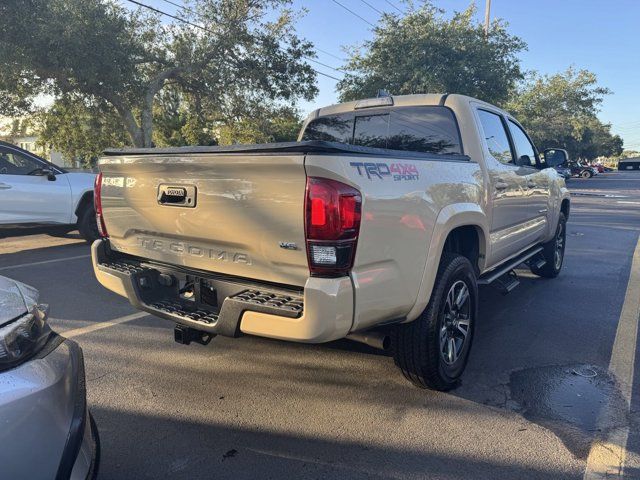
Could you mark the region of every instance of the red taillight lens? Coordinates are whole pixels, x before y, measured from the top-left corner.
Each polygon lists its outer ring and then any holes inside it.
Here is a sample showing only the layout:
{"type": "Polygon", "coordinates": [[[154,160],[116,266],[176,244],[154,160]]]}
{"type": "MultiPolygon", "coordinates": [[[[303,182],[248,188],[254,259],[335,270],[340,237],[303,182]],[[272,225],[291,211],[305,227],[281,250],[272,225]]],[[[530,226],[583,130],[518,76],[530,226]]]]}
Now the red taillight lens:
{"type": "Polygon", "coordinates": [[[307,180],[306,193],[306,228],[307,250],[310,271],[313,276],[340,276],[348,274],[353,265],[360,224],[362,199],[360,192],[351,186],[334,180],[310,176],[307,180]]]}
{"type": "Polygon", "coordinates": [[[102,207],[101,195],[102,183],[102,172],[99,172],[95,179],[94,188],[94,207],[96,215],[96,220],[99,233],[102,238],[107,238],[108,235],[104,221],[102,207]]]}

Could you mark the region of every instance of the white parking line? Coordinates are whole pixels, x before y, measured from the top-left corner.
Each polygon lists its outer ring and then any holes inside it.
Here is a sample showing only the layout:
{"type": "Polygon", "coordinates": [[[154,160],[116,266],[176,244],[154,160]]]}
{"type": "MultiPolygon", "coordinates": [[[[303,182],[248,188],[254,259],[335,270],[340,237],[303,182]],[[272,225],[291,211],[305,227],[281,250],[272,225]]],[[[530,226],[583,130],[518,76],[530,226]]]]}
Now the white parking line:
{"type": "Polygon", "coordinates": [[[77,256],[60,258],[28,263],[13,265],[2,267],[0,267],[0,271],[19,268],[52,263],[73,260],[84,258],[89,258],[91,255],[81,255],[77,256]]]}
{"type": "MultiPolygon", "coordinates": [[[[638,325],[640,314],[640,237],[634,252],[629,280],[624,302],[619,321],[614,342],[609,366],[609,370],[617,379],[620,385],[621,393],[629,413],[634,375],[634,366],[638,332],[638,325]]],[[[598,425],[602,431],[610,430],[606,437],[593,443],[588,457],[584,480],[622,478],[625,464],[628,454],[626,448],[629,432],[629,426],[615,429],[609,429],[618,418],[614,418],[616,413],[606,407],[598,419],[598,425]]]]}
{"type": "Polygon", "coordinates": [[[62,332],[62,336],[68,338],[72,338],[99,330],[117,325],[150,315],[145,312],[138,312],[133,314],[102,322],[94,323],[87,326],[62,332]]]}

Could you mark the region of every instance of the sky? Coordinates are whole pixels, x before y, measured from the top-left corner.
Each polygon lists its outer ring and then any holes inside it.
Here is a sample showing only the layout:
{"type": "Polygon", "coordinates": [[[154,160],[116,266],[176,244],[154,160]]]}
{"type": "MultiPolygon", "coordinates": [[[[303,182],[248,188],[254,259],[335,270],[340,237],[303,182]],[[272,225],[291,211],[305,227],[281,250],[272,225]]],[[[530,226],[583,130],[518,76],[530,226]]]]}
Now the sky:
{"type": "MultiPolygon", "coordinates": [[[[600,85],[609,88],[613,93],[605,98],[599,116],[602,121],[612,124],[612,131],[622,136],[626,148],[640,150],[640,36],[637,29],[640,24],[640,0],[491,0],[491,18],[501,18],[507,22],[509,32],[523,38],[529,49],[520,54],[523,69],[527,71],[535,70],[543,74],[552,74],[566,70],[570,66],[595,72],[600,85]]],[[[373,37],[371,24],[375,24],[380,15],[378,11],[399,13],[407,8],[402,0],[293,0],[294,10],[306,9],[306,13],[297,23],[297,33],[315,44],[319,62],[339,69],[344,54],[343,47],[361,43],[373,37]],[[362,19],[343,8],[338,3],[351,10],[362,19]]],[[[316,108],[337,102],[335,80],[318,75],[319,95],[311,102],[301,102],[300,107],[305,115],[316,108]]],[[[476,3],[478,21],[484,20],[485,0],[433,0],[434,5],[445,10],[447,15],[463,10],[471,3],[476,3]]],[[[160,9],[173,13],[177,10],[164,0],[143,0],[160,9]]],[[[341,73],[324,66],[312,64],[319,71],[340,78],[341,73]]]]}

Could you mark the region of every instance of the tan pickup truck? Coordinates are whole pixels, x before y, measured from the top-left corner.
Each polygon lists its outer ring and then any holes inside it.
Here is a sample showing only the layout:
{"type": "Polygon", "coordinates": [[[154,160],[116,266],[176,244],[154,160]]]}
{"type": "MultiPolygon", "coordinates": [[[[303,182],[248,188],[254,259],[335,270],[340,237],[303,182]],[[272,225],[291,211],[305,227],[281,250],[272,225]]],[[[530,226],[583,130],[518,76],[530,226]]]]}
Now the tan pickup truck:
{"type": "Polygon", "coordinates": [[[521,126],[508,112],[466,96],[432,94],[375,98],[320,108],[306,119],[298,142],[246,146],[111,150],[100,160],[95,205],[103,238],[91,246],[96,277],[107,288],[128,298],[135,307],[176,323],[175,340],[207,344],[215,335],[236,336],[247,334],[307,343],[329,342],[344,337],[392,350],[396,363],[408,379],[419,386],[445,390],[455,386],[465,367],[478,315],[478,285],[491,283],[508,292],[519,283],[513,269],[525,263],[538,276],[556,277],[562,266],[570,201],[565,184],[552,167],[567,160],[566,152],[555,148],[540,155],[521,126]]]}

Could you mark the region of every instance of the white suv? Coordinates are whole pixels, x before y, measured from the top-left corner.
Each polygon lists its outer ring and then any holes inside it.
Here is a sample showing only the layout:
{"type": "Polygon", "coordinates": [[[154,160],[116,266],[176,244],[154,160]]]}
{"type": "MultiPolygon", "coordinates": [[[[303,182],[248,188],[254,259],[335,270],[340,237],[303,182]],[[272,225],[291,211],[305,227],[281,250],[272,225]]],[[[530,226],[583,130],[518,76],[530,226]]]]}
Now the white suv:
{"type": "Polygon", "coordinates": [[[90,242],[98,238],[98,234],[93,203],[93,190],[95,175],[90,173],[71,173],[29,152],[9,143],[0,142],[0,225],[39,224],[66,225],[69,229],[77,228],[84,239],[90,242]]]}

